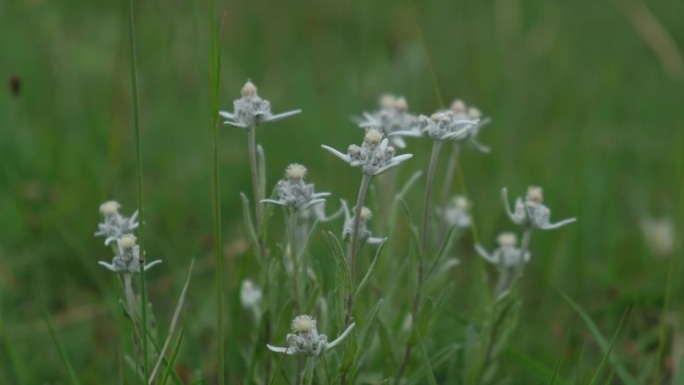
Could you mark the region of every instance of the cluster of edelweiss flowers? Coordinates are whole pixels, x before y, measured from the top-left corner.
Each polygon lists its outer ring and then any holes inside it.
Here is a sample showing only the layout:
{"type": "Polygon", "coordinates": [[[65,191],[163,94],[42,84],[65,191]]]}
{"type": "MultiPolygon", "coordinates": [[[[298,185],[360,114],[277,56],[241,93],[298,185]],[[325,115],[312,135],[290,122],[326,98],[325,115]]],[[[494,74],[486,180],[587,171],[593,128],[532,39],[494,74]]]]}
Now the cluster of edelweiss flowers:
{"type": "Polygon", "coordinates": [[[94,236],[105,236],[105,245],[115,242],[113,249],[115,254],[111,263],[100,261],[99,264],[116,273],[129,275],[140,272],[141,264],[144,271],[162,262],[158,260],[145,264],[144,256],[141,256],[137,240],[133,232],[140,225],[137,221],[137,211],[130,217],[125,217],[118,212],[122,205],[115,201],[108,201],[100,205],[100,211],[104,219],[102,223],[98,224],[98,230],[94,236]]]}

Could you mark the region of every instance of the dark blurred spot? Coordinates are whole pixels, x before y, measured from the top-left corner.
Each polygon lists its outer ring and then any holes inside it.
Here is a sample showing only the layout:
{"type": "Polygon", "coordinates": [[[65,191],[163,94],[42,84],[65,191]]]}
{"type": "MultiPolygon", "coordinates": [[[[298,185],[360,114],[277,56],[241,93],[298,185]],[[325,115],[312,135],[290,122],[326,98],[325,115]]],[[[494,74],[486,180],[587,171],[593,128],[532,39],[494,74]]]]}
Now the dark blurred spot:
{"type": "Polygon", "coordinates": [[[17,75],[15,74],[10,77],[9,84],[10,92],[13,97],[17,97],[20,95],[21,89],[21,78],[17,75]]]}

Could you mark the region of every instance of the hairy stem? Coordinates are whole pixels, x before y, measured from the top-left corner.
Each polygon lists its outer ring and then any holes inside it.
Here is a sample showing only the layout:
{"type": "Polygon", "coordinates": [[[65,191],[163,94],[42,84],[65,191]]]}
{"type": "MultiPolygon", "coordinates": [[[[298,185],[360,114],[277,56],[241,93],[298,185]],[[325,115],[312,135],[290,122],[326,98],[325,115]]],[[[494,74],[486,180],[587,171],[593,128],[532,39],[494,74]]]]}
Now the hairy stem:
{"type": "MultiPolygon", "coordinates": [[[[454,141],[449,158],[445,175],[440,204],[440,208],[446,207],[450,198],[455,175],[457,170],[458,162],[458,157],[460,153],[460,142],[454,141]]],[[[447,222],[441,221],[438,233],[439,244],[443,243],[447,230],[447,222]]]]}
{"type": "Polygon", "coordinates": [[[297,219],[298,213],[295,209],[291,209],[289,217],[290,239],[290,253],[292,264],[292,275],[291,275],[293,290],[293,295],[294,305],[297,312],[299,314],[301,310],[300,305],[300,298],[298,286],[298,279],[300,274],[300,270],[297,252],[297,219]]]}
{"type": "Polygon", "coordinates": [[[356,256],[359,237],[359,231],[361,220],[361,212],[372,177],[371,175],[364,174],[362,180],[359,191],[356,205],[354,211],[354,218],[350,242],[347,249],[347,261],[350,268],[350,273],[352,281],[352,289],[348,295],[345,313],[345,326],[350,325],[352,307],[353,305],[353,295],[355,278],[356,262],[356,256]]]}

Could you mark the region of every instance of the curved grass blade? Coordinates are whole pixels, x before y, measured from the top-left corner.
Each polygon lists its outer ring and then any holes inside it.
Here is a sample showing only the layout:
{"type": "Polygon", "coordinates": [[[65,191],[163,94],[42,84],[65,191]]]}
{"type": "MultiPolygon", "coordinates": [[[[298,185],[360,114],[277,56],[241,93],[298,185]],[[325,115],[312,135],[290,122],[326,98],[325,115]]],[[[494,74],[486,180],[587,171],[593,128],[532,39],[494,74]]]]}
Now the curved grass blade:
{"type": "Polygon", "coordinates": [[[39,303],[41,314],[55,346],[57,349],[61,360],[64,367],[67,372],[69,377],[70,383],[75,385],[79,385],[80,383],[66,352],[63,346],[59,340],[53,325],[50,317],[45,306],[42,296],[39,295],[39,303]]]}
{"type": "Polygon", "coordinates": [[[564,337],[563,347],[559,353],[553,371],[552,376],[548,384],[551,385],[555,385],[560,369],[563,357],[568,347],[570,338],[575,324],[577,319],[577,312],[571,322],[566,332],[565,339],[564,337]]]}
{"type": "Polygon", "coordinates": [[[161,385],[165,385],[172,373],[175,373],[174,367],[183,339],[188,315],[187,310],[181,326],[178,338],[171,356],[166,364],[166,369],[164,373],[161,381],[161,385]]]}
{"type": "MultiPolygon", "coordinates": [[[[612,351],[614,347],[618,337],[624,325],[626,320],[631,312],[631,307],[624,312],[622,317],[617,329],[612,337],[611,342],[600,363],[594,375],[590,384],[591,385],[597,384],[603,369],[608,361],[610,360],[612,351]]],[[[610,381],[606,383],[611,383],[610,381]]]]}
{"type": "Polygon", "coordinates": [[[383,241],[378,247],[374,258],[372,262],[365,275],[359,284],[354,295],[354,303],[356,303],[356,300],[360,293],[368,284],[377,264],[378,259],[386,242],[387,241],[383,241]]]}
{"type": "MultiPolygon", "coordinates": [[[[610,346],[606,340],[602,335],[595,324],[582,308],[565,294],[562,292],[558,292],[571,306],[579,315],[585,323],[590,332],[597,342],[604,353],[607,354],[610,348],[610,346]]],[[[616,359],[608,358],[610,360],[622,382],[626,385],[637,385],[636,381],[616,359]]]]}

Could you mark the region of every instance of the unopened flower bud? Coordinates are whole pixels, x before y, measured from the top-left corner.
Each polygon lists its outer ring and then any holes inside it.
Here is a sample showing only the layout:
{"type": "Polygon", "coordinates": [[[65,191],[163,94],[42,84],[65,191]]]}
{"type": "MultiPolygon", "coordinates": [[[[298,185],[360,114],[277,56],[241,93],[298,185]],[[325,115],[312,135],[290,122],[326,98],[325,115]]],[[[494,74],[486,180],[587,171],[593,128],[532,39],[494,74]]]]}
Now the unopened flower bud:
{"type": "Polygon", "coordinates": [[[113,201],[108,201],[101,204],[99,209],[102,214],[106,217],[118,214],[118,210],[122,207],[121,206],[118,202],[111,200],[113,201]]]}
{"type": "Polygon", "coordinates": [[[286,176],[288,179],[295,180],[299,180],[303,179],[306,175],[307,171],[306,167],[300,164],[295,163],[289,165],[286,170],[286,176]]]}
{"type": "Polygon", "coordinates": [[[396,99],[393,95],[389,94],[386,94],[382,95],[379,102],[381,110],[382,109],[389,109],[394,107],[396,99]]]}
{"type": "Polygon", "coordinates": [[[478,109],[474,107],[470,107],[468,110],[468,117],[471,119],[479,119],[482,115],[479,109],[478,109]]]}
{"type": "Polygon", "coordinates": [[[451,111],[455,113],[456,114],[464,114],[466,111],[466,106],[464,102],[462,100],[458,99],[453,102],[451,106],[451,111]]]}
{"type": "Polygon", "coordinates": [[[125,250],[131,250],[136,244],[136,238],[134,235],[130,234],[126,234],[121,237],[120,246],[125,250]]]}
{"type": "Polygon", "coordinates": [[[395,99],[394,107],[398,112],[402,113],[407,111],[408,109],[408,105],[406,99],[402,97],[395,99]]]}
{"type": "Polygon", "coordinates": [[[517,243],[517,237],[514,233],[510,232],[504,232],[506,233],[501,233],[497,238],[497,243],[498,241],[500,247],[503,248],[508,248],[515,247],[517,243]]]}
{"type": "Polygon", "coordinates": [[[374,128],[369,128],[371,129],[368,129],[365,135],[364,140],[367,144],[374,145],[378,144],[382,141],[383,137],[383,133],[380,131],[374,128]]]}
{"type": "Polygon", "coordinates": [[[298,333],[308,333],[316,329],[316,319],[309,315],[299,315],[292,321],[291,326],[292,331],[298,333]]]}
{"type": "Polygon", "coordinates": [[[360,218],[365,221],[370,220],[372,217],[372,213],[370,209],[366,207],[362,207],[360,215],[360,218]]]}
{"type": "Polygon", "coordinates": [[[241,95],[244,97],[249,97],[256,96],[257,94],[257,88],[251,81],[247,81],[241,90],[241,95]]]}
{"type": "Polygon", "coordinates": [[[537,203],[541,203],[543,200],[543,192],[542,188],[534,186],[529,186],[527,192],[526,197],[526,201],[531,202],[537,203]]]}

